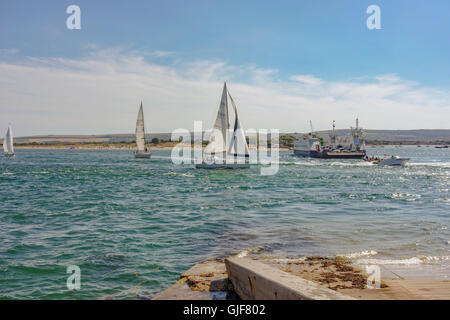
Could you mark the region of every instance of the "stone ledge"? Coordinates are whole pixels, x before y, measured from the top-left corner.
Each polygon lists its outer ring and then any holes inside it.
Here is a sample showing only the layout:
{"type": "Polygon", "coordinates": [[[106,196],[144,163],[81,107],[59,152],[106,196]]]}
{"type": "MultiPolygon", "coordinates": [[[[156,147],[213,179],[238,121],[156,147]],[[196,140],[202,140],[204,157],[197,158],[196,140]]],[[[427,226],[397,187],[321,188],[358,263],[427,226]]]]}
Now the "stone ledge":
{"type": "Polygon", "coordinates": [[[241,299],[248,300],[355,300],[355,298],[351,297],[324,287],[316,283],[288,273],[258,261],[247,258],[241,258],[233,257],[225,259],[228,276],[233,285],[235,291],[241,299]]]}

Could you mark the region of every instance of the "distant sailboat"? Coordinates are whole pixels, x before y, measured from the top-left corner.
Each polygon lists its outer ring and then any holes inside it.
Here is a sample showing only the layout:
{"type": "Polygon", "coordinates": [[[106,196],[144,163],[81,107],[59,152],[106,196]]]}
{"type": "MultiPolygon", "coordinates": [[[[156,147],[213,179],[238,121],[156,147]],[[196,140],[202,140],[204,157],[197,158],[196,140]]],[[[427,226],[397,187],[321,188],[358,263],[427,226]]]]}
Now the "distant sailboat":
{"type": "Polygon", "coordinates": [[[238,116],[236,105],[227,88],[226,83],[224,83],[222,96],[219,108],[209,143],[204,150],[205,156],[200,164],[196,164],[196,168],[249,168],[249,151],[244,132],[240,123],[238,116]],[[230,127],[228,109],[228,97],[230,98],[235,115],[235,121],[231,138],[228,137],[230,127]]]}
{"type": "Polygon", "coordinates": [[[145,132],[144,119],[142,101],[140,107],[138,114],[136,125],[136,140],[137,150],[134,152],[135,158],[145,158],[147,159],[151,157],[150,151],[146,144],[145,139],[145,132]]]}
{"type": "Polygon", "coordinates": [[[13,140],[13,136],[11,126],[10,124],[9,126],[5,136],[3,144],[4,154],[4,156],[8,157],[12,157],[15,155],[14,151],[13,140]]]}

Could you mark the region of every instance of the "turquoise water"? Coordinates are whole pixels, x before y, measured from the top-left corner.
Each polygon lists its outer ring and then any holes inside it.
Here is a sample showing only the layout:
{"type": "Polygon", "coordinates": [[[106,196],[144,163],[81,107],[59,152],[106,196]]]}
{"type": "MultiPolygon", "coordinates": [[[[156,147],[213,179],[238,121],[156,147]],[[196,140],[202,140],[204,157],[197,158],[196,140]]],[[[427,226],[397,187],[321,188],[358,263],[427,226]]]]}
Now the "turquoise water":
{"type": "Polygon", "coordinates": [[[148,298],[175,282],[183,271],[203,259],[235,253],[246,249],[261,248],[264,253],[282,256],[323,255],[344,255],[358,259],[374,259],[380,264],[448,264],[450,245],[450,200],[449,192],[450,170],[450,150],[410,146],[370,149],[369,154],[394,154],[411,157],[411,164],[402,168],[388,167],[380,168],[358,160],[331,160],[303,159],[292,156],[290,152],[281,152],[279,172],[273,176],[260,176],[260,166],[239,170],[199,170],[190,165],[173,165],[170,160],[170,151],[154,151],[152,160],[135,160],[131,152],[122,150],[18,150],[16,159],[0,159],[0,298],[61,299],[148,298]],[[78,265],[81,270],[81,291],[69,291],[66,286],[68,265],[78,265]]]}

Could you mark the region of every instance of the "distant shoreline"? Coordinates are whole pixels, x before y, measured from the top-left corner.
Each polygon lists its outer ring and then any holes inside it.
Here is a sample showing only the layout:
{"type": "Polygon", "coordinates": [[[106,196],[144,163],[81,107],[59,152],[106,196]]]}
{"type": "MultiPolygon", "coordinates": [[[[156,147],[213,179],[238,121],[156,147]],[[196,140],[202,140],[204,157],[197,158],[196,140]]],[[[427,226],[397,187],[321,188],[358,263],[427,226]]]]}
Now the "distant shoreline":
{"type": "MultiPolygon", "coordinates": [[[[15,145],[15,149],[50,149],[79,150],[128,150],[132,151],[136,150],[135,144],[127,146],[123,145],[105,144],[85,144],[81,143],[79,144],[59,144],[55,145],[49,144],[21,144],[15,145]]],[[[179,142],[173,143],[166,143],[159,145],[150,145],[150,150],[170,150],[174,148],[179,142]]],[[[280,147],[279,150],[292,150],[292,148],[286,147],[280,147]]]]}
{"type": "MultiPolygon", "coordinates": [[[[97,142],[79,142],[69,143],[65,142],[47,143],[39,143],[34,142],[30,143],[17,143],[13,146],[17,149],[62,149],[93,150],[135,150],[137,146],[133,143],[125,143],[123,142],[119,143],[97,142]]],[[[394,142],[377,141],[366,141],[366,147],[402,146],[410,145],[411,146],[422,146],[426,147],[431,146],[436,146],[449,145],[450,143],[446,143],[441,141],[415,142],[409,141],[394,142]]],[[[179,142],[164,141],[164,142],[149,145],[150,149],[155,150],[169,150],[175,147],[179,142]]],[[[280,143],[279,150],[293,150],[293,145],[284,145],[280,143]]],[[[202,145],[203,149],[206,145],[202,145]]]]}

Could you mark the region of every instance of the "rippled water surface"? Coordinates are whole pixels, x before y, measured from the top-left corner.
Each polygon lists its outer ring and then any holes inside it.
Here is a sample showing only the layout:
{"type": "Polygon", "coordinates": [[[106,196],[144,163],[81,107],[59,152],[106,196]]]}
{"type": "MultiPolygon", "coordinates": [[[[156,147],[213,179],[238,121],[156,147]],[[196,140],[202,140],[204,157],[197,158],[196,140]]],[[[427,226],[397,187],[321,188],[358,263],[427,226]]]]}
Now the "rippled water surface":
{"type": "Polygon", "coordinates": [[[205,258],[221,256],[245,249],[260,248],[269,253],[284,256],[297,255],[344,255],[375,260],[379,263],[448,263],[450,252],[450,150],[410,146],[370,149],[369,154],[394,154],[411,157],[411,163],[405,167],[377,167],[358,160],[331,160],[303,159],[292,156],[290,151],[281,152],[279,172],[273,176],[260,176],[260,165],[244,170],[200,170],[191,165],[173,165],[170,160],[170,151],[154,151],[152,160],[135,160],[129,150],[18,150],[16,159],[0,159],[0,298],[23,298],[40,299],[63,298],[147,298],[167,287],[178,279],[180,273],[205,258]],[[67,291],[66,267],[77,264],[81,269],[81,291],[67,291]]]}

